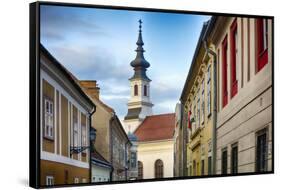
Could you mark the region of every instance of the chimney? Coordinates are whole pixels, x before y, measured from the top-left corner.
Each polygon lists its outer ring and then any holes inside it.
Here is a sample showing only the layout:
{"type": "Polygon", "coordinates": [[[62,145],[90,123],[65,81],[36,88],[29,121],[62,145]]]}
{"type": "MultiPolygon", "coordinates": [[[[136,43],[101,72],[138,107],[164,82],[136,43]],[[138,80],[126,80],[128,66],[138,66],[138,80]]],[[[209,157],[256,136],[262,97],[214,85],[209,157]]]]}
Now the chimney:
{"type": "Polygon", "coordinates": [[[83,80],[79,81],[79,83],[85,91],[87,95],[93,98],[95,98],[99,99],[99,91],[100,89],[97,84],[96,80],[83,80]]]}

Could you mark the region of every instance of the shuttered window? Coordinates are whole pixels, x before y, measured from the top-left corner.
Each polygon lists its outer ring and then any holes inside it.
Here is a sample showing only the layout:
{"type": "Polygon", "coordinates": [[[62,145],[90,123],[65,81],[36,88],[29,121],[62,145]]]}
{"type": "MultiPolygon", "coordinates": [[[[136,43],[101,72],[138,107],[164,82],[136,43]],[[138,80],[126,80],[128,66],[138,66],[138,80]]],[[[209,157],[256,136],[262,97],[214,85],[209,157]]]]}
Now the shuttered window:
{"type": "Polygon", "coordinates": [[[156,160],[155,164],[154,168],[155,166],[155,178],[163,178],[163,161],[159,159],[157,160],[156,160]]]}
{"type": "Polygon", "coordinates": [[[222,160],[221,158],[222,164],[221,162],[222,166],[222,170],[221,173],[223,174],[227,174],[227,151],[225,148],[222,152],[222,160]]]}
{"type": "Polygon", "coordinates": [[[138,179],[143,179],[143,165],[141,161],[138,161],[138,179]]]}
{"type": "Polygon", "coordinates": [[[262,19],[260,18],[256,20],[257,34],[257,58],[258,60],[257,71],[260,71],[268,62],[268,26],[267,19],[262,19]]]}
{"type": "Polygon", "coordinates": [[[267,171],[267,138],[266,131],[265,129],[261,131],[257,134],[257,138],[256,157],[256,171],[259,172],[263,172],[267,171]]]}
{"type": "Polygon", "coordinates": [[[54,110],[53,101],[49,99],[45,98],[44,103],[44,115],[45,113],[44,122],[44,137],[53,140],[54,138],[54,110]]]}
{"type": "Polygon", "coordinates": [[[232,145],[231,156],[231,173],[233,174],[237,174],[238,172],[238,148],[237,144],[233,144],[235,145],[232,145]]]}
{"type": "Polygon", "coordinates": [[[227,35],[223,41],[222,46],[222,105],[223,107],[227,105],[228,101],[228,97],[227,82],[227,45],[228,47],[227,42],[227,35]]]}
{"type": "Polygon", "coordinates": [[[238,62],[238,44],[237,27],[237,20],[235,19],[231,26],[230,33],[230,48],[231,66],[231,97],[234,97],[237,93],[238,89],[237,80],[237,75],[238,69],[237,71],[238,62]]]}

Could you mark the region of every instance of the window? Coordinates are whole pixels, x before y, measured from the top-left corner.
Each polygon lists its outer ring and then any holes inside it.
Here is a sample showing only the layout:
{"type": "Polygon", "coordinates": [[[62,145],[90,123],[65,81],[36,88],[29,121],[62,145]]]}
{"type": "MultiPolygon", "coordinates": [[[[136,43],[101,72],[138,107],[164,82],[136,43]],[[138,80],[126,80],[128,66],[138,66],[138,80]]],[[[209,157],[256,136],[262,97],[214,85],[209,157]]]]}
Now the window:
{"type": "Polygon", "coordinates": [[[233,144],[235,145],[232,145],[231,156],[231,173],[233,174],[237,174],[238,172],[238,148],[237,144],[233,144]]]}
{"type": "Polygon", "coordinates": [[[159,159],[157,161],[156,159],[155,166],[155,178],[163,178],[163,161],[159,159]]]}
{"type": "Polygon", "coordinates": [[[198,125],[197,125],[199,128],[200,124],[200,106],[201,108],[200,103],[200,92],[198,89],[198,93],[197,98],[198,96],[197,103],[197,116],[198,120],[196,121],[198,121],[198,125]]]}
{"type": "Polygon", "coordinates": [[[267,140],[266,131],[265,129],[257,133],[256,156],[256,172],[265,172],[267,169],[267,140]]]}
{"type": "Polygon", "coordinates": [[[207,106],[208,118],[211,114],[211,67],[209,64],[207,71],[208,75],[207,73],[207,106]]]}
{"type": "Polygon", "coordinates": [[[82,134],[81,142],[82,140],[81,145],[83,146],[87,146],[87,142],[86,131],[86,126],[82,124],[81,129],[81,136],[82,134]]]}
{"type": "Polygon", "coordinates": [[[136,152],[132,152],[131,155],[131,168],[136,168],[136,152]]]}
{"type": "Polygon", "coordinates": [[[134,96],[138,96],[138,85],[134,85],[134,96]]]}
{"type": "Polygon", "coordinates": [[[147,96],[147,85],[144,85],[144,96],[147,96]]]}
{"type": "Polygon", "coordinates": [[[53,101],[52,101],[49,99],[45,98],[44,105],[46,106],[44,107],[45,113],[45,119],[44,124],[45,122],[44,129],[44,137],[52,140],[54,139],[54,110],[53,101]]]}
{"type": "Polygon", "coordinates": [[[77,118],[75,118],[73,122],[73,139],[74,145],[72,146],[77,147],[78,145],[78,125],[77,118]]]}
{"type": "Polygon", "coordinates": [[[125,146],[122,142],[122,144],[119,144],[118,150],[119,158],[119,163],[123,163],[121,164],[125,165],[125,160],[126,162],[125,157],[125,146]]]}
{"type": "Polygon", "coordinates": [[[79,183],[79,178],[77,177],[74,178],[74,182],[75,184],[79,183]]]}
{"type": "Polygon", "coordinates": [[[222,105],[223,107],[227,105],[228,101],[228,97],[227,82],[227,36],[226,36],[222,43],[222,105]]]}
{"type": "Polygon", "coordinates": [[[54,177],[52,176],[46,176],[46,185],[49,186],[54,185],[54,177]]]}
{"type": "Polygon", "coordinates": [[[201,119],[201,123],[204,123],[205,111],[205,95],[204,97],[205,89],[205,81],[203,78],[201,86],[202,90],[202,94],[201,107],[202,112],[201,119]]]}
{"type": "Polygon", "coordinates": [[[67,184],[68,184],[69,173],[68,170],[64,170],[64,183],[67,184]]]}
{"type": "Polygon", "coordinates": [[[201,160],[201,175],[204,175],[204,166],[205,168],[204,164],[204,160],[201,160]]]}
{"type": "Polygon", "coordinates": [[[266,19],[258,19],[256,20],[257,30],[257,52],[258,60],[257,71],[260,71],[268,62],[268,24],[266,19]]]}
{"type": "Polygon", "coordinates": [[[212,158],[210,155],[208,158],[208,175],[211,175],[212,173],[212,158]]]}
{"type": "Polygon", "coordinates": [[[196,174],[196,161],[194,159],[193,164],[193,176],[197,175],[196,174]]]}
{"type": "Polygon", "coordinates": [[[237,28],[237,23],[236,19],[235,19],[231,26],[230,33],[230,44],[231,68],[231,97],[234,97],[237,93],[237,75],[238,69],[237,71],[238,61],[238,45],[237,28]]]}
{"type": "Polygon", "coordinates": [[[138,161],[138,179],[143,179],[143,165],[141,161],[138,161]]]}
{"type": "Polygon", "coordinates": [[[192,122],[192,128],[190,129],[195,130],[196,128],[197,119],[196,114],[196,106],[194,101],[193,114],[194,112],[194,122],[192,122]],[[193,126],[193,124],[194,124],[194,125],[193,126]]]}
{"type": "Polygon", "coordinates": [[[82,178],[82,183],[87,183],[87,182],[86,178],[82,178]]]}
{"type": "Polygon", "coordinates": [[[221,159],[222,163],[220,164],[222,164],[221,168],[222,172],[221,170],[222,174],[227,174],[227,149],[224,149],[222,152],[222,158],[221,159]]]}

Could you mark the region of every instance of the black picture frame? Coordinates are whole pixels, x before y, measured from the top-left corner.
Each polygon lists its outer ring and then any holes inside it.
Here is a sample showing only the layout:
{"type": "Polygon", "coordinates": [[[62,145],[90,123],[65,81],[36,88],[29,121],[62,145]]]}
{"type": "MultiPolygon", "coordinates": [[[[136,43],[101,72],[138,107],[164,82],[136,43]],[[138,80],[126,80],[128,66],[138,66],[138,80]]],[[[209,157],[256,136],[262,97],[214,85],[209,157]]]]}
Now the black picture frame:
{"type": "Polygon", "coordinates": [[[29,52],[29,72],[30,70],[29,80],[29,132],[29,186],[35,188],[49,188],[49,186],[41,186],[40,183],[40,131],[40,97],[40,56],[40,6],[45,5],[88,8],[97,8],[115,10],[123,10],[125,11],[130,10],[135,11],[158,12],[184,14],[205,15],[233,17],[260,18],[272,19],[272,171],[261,172],[259,173],[253,172],[234,174],[213,175],[177,177],[156,179],[146,179],[131,181],[113,181],[102,183],[88,183],[56,185],[50,187],[65,187],[80,186],[97,185],[112,184],[133,183],[157,181],[179,180],[186,179],[208,178],[241,176],[267,174],[273,174],[275,169],[274,162],[274,136],[275,138],[274,129],[274,116],[275,118],[274,109],[274,33],[274,16],[262,15],[237,14],[233,13],[204,12],[198,11],[177,10],[167,9],[146,8],[142,7],[108,6],[110,5],[98,5],[74,3],[46,2],[39,2],[29,3],[29,37],[30,41],[29,52]]]}

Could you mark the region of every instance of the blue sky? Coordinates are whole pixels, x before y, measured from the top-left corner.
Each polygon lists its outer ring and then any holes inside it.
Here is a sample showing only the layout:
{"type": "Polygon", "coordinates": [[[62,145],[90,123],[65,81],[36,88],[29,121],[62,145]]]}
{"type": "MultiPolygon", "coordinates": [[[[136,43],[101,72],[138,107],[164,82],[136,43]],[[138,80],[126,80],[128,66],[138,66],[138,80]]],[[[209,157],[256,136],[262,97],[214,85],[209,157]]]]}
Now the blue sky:
{"type": "Polygon", "coordinates": [[[41,6],[41,42],[58,61],[59,61],[79,79],[84,80],[97,80],[100,87],[100,99],[113,108],[122,121],[127,112],[127,103],[129,99],[129,83],[128,79],[133,75],[133,70],[129,63],[136,57],[136,43],[138,35],[138,20],[142,18],[143,39],[145,52],[144,56],[151,66],[147,69],[147,76],[152,79],[151,86],[151,98],[154,105],[153,110],[154,114],[174,112],[175,106],[179,99],[190,65],[203,23],[211,17],[204,16],[185,14],[117,10],[86,8],[80,8],[57,6],[41,6]]]}

